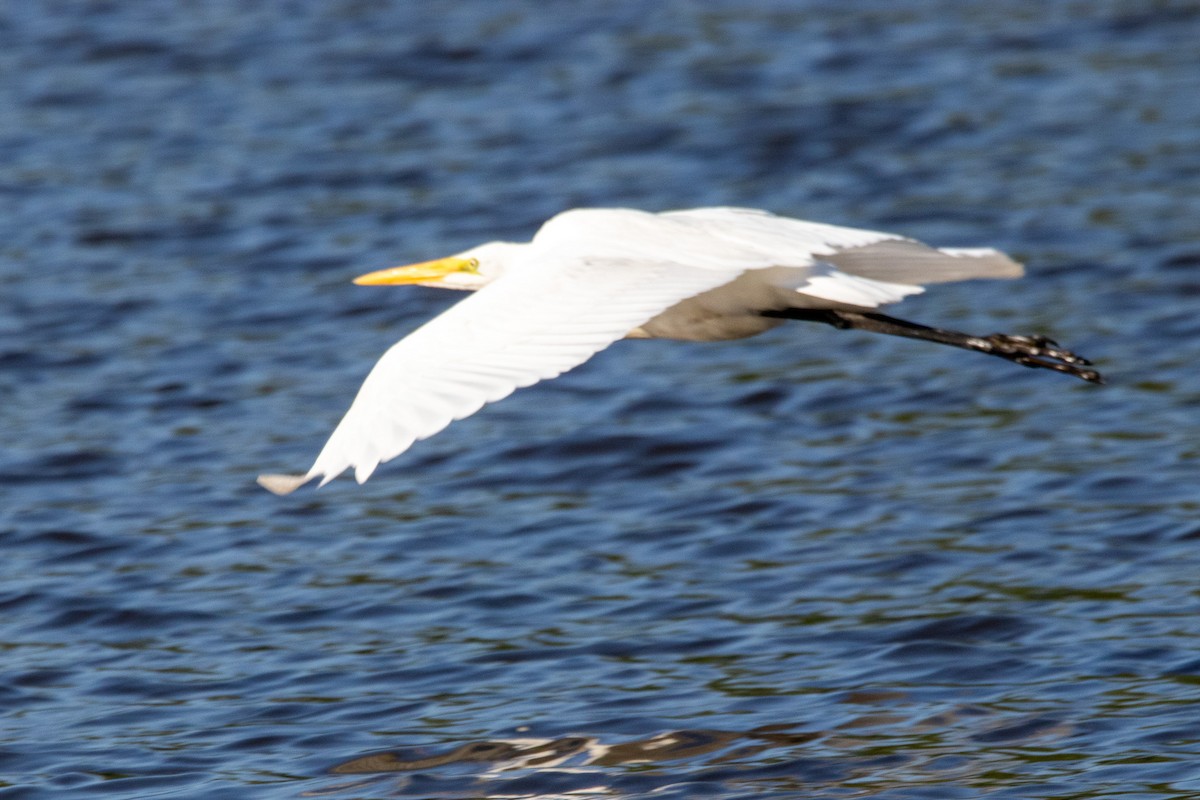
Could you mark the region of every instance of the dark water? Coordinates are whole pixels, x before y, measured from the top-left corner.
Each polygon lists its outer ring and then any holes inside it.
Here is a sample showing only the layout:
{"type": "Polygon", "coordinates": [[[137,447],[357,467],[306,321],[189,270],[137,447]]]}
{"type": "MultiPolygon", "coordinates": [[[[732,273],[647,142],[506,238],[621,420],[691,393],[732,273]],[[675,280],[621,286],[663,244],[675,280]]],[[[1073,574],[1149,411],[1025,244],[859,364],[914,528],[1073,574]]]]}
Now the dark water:
{"type": "Polygon", "coordinates": [[[1200,796],[1200,9],[1193,2],[517,2],[32,2],[0,6],[0,797],[473,797],[1184,798],[1200,796]],[[896,309],[904,316],[975,331],[1046,332],[1098,360],[1111,382],[1104,389],[945,348],[798,325],[729,345],[623,342],[568,377],[521,393],[415,448],[361,488],[349,481],[277,500],[252,484],[257,472],[306,468],[370,365],[389,343],[455,298],[427,290],[370,290],[347,283],[364,270],[451,253],[492,237],[524,238],[550,213],[580,204],[670,208],[724,203],[905,233],[947,245],[999,245],[1031,264],[1027,281],[941,287],[896,309]]]}

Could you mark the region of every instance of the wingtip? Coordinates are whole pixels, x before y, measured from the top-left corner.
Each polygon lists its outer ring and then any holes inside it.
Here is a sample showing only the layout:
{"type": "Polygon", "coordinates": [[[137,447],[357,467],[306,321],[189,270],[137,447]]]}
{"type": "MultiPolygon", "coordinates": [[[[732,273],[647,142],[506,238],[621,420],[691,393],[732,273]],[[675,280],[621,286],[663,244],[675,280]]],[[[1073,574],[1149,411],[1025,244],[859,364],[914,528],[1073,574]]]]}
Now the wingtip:
{"type": "Polygon", "coordinates": [[[976,277],[991,278],[1022,278],[1026,273],[1024,265],[1014,259],[1005,252],[992,248],[939,248],[941,252],[958,258],[977,259],[982,267],[986,269],[976,277]]]}
{"type": "Polygon", "coordinates": [[[256,481],[259,485],[276,495],[283,496],[291,493],[309,480],[311,476],[305,475],[271,474],[258,475],[256,481]]]}

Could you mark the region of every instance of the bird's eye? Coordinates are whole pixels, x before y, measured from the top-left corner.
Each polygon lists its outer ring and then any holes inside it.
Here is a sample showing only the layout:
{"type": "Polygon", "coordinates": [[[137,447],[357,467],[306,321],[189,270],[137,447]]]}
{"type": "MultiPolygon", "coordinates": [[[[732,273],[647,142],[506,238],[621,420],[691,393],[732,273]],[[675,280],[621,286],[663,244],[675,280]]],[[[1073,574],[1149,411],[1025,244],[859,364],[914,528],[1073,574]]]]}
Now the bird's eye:
{"type": "Polygon", "coordinates": [[[467,263],[467,267],[468,271],[473,273],[478,272],[479,262],[478,258],[470,258],[467,263]]]}

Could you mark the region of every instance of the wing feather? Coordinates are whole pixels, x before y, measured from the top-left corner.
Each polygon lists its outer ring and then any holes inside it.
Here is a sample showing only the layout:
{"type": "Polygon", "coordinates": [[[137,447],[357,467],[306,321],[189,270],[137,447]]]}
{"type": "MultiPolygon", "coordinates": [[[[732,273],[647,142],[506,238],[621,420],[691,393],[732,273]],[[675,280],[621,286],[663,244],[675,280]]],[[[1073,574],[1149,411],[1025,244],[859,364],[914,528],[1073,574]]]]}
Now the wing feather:
{"type": "Polygon", "coordinates": [[[662,216],[692,221],[716,237],[775,256],[779,266],[802,266],[822,262],[833,265],[839,272],[872,281],[913,286],[934,283],[983,278],[1016,278],[1023,274],[1022,266],[1000,251],[988,248],[936,248],[893,234],[812,222],[777,216],[766,211],[740,208],[703,208],[666,213],[662,216]]]}
{"type": "Polygon", "coordinates": [[[391,347],[369,373],[353,403],[305,476],[263,475],[258,482],[275,493],[285,493],[320,475],[322,485],[351,467],[360,483],[368,478],[379,463],[396,457],[413,444],[519,389],[570,370],[677,302],[734,280],[742,269],[699,269],[668,261],[652,262],[630,259],[579,259],[557,263],[546,258],[525,265],[468,297],[391,347]]]}
{"type": "Polygon", "coordinates": [[[782,260],[774,262],[780,266],[803,266],[814,263],[817,257],[853,247],[860,247],[887,240],[901,238],[893,234],[807,221],[779,216],[763,210],[731,207],[716,207],[667,212],[662,215],[673,219],[689,221],[716,237],[782,260]]]}
{"type": "Polygon", "coordinates": [[[1000,251],[983,248],[961,249],[938,249],[910,239],[893,239],[841,250],[835,253],[822,256],[821,260],[831,263],[841,271],[871,280],[899,283],[926,284],[985,278],[1016,278],[1023,274],[1022,266],[1000,251]]]}

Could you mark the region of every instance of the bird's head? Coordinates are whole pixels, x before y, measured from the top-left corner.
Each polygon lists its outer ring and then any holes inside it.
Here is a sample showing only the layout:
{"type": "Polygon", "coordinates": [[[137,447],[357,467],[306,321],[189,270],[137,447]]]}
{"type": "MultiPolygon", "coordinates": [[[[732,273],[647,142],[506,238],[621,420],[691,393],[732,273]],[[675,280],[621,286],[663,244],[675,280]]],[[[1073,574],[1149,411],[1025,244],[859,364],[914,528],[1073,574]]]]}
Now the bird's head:
{"type": "Polygon", "coordinates": [[[522,245],[508,242],[490,242],[473,248],[453,256],[406,266],[395,267],[370,273],[354,279],[354,283],[361,285],[413,284],[433,287],[466,290],[478,289],[501,276],[512,262],[522,245]]]}

